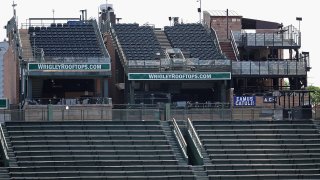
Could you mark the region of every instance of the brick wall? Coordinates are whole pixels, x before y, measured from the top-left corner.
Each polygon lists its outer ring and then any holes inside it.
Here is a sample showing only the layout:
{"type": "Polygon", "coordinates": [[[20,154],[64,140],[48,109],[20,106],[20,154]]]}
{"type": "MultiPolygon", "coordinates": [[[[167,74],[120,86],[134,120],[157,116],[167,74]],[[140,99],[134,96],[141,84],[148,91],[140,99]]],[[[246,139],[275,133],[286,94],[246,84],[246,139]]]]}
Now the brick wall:
{"type": "Polygon", "coordinates": [[[241,16],[229,16],[228,21],[228,29],[227,26],[227,17],[225,16],[213,16],[215,17],[211,17],[211,27],[216,31],[219,41],[227,41],[228,34],[230,37],[230,30],[237,31],[241,31],[241,16]],[[226,32],[229,31],[228,33],[226,32]]]}
{"type": "Polygon", "coordinates": [[[9,48],[4,57],[4,76],[3,74],[4,82],[4,96],[9,99],[9,103],[12,104],[16,104],[18,103],[19,95],[19,86],[18,63],[16,58],[15,57],[13,48],[10,45],[9,48]]]}

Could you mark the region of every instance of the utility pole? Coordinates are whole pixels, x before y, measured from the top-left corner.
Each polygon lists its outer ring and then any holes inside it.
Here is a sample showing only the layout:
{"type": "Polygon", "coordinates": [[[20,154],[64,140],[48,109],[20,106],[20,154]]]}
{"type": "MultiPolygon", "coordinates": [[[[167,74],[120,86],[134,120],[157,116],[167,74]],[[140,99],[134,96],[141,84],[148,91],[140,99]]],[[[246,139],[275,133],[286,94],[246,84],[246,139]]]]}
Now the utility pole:
{"type": "Polygon", "coordinates": [[[52,9],[53,17],[53,23],[55,23],[55,11],[56,10],[52,9]]]}
{"type": "Polygon", "coordinates": [[[229,12],[227,8],[226,12],[226,16],[227,20],[226,18],[227,24],[227,38],[229,41],[229,21],[228,23],[229,16],[229,12]]]}
{"type": "Polygon", "coordinates": [[[14,0],[12,5],[13,9],[13,13],[14,17],[16,17],[16,13],[15,6],[16,8],[17,4],[15,4],[14,0]]]}
{"type": "Polygon", "coordinates": [[[201,8],[202,4],[201,6],[201,0],[197,0],[198,3],[199,1],[199,5],[200,5],[198,9],[199,17],[199,23],[201,23],[201,16],[202,8],[201,10],[202,6],[201,8]]]}

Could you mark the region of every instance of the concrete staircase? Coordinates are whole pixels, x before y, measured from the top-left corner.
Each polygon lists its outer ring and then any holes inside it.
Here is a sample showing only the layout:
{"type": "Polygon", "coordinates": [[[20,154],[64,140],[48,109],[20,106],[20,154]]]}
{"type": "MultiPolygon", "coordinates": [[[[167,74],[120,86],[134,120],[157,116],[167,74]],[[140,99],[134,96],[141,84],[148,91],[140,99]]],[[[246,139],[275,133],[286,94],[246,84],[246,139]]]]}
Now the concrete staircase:
{"type": "Polygon", "coordinates": [[[26,29],[23,29],[19,30],[22,46],[22,50],[23,50],[22,54],[22,58],[28,61],[30,61],[30,59],[33,59],[33,54],[31,45],[30,40],[30,34],[28,34],[28,30],[26,29]]]}
{"type": "Polygon", "coordinates": [[[170,48],[168,49],[172,48],[170,44],[168,39],[163,30],[154,30],[154,32],[159,42],[162,49],[164,50],[168,48],[170,48]]]}
{"type": "Polygon", "coordinates": [[[313,121],[319,132],[320,135],[320,120],[318,120],[314,119],[313,121]]]}
{"type": "Polygon", "coordinates": [[[9,167],[18,167],[17,160],[12,147],[11,141],[8,141],[9,137],[8,131],[7,130],[5,126],[2,126],[3,132],[5,134],[3,134],[6,140],[8,148],[7,155],[8,153],[9,160],[8,165],[9,163],[9,167]]]}
{"type": "Polygon", "coordinates": [[[219,42],[222,52],[226,55],[228,59],[232,60],[236,60],[236,56],[234,52],[232,47],[231,42],[227,41],[228,42],[219,42]]]}
{"type": "Polygon", "coordinates": [[[178,161],[179,165],[184,165],[188,164],[188,163],[184,157],[181,150],[180,146],[178,146],[178,142],[177,141],[170,125],[170,122],[166,121],[162,121],[161,124],[165,134],[168,140],[169,144],[172,148],[174,152],[173,152],[176,157],[178,161]]]}
{"type": "Polygon", "coordinates": [[[192,166],[193,171],[197,178],[195,179],[200,180],[209,180],[209,178],[204,166],[192,166]]]}
{"type": "Polygon", "coordinates": [[[0,180],[10,180],[10,178],[8,170],[6,167],[0,167],[0,180]]]}

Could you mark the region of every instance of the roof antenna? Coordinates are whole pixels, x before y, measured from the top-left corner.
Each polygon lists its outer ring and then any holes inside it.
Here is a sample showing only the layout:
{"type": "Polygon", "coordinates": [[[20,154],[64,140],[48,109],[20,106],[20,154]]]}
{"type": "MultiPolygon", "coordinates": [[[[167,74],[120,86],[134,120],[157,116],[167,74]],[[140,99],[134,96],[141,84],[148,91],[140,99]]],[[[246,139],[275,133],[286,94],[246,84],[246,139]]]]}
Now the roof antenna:
{"type": "Polygon", "coordinates": [[[15,6],[16,8],[17,4],[15,4],[14,0],[12,5],[13,9],[13,13],[14,17],[16,17],[16,13],[15,6]]]}

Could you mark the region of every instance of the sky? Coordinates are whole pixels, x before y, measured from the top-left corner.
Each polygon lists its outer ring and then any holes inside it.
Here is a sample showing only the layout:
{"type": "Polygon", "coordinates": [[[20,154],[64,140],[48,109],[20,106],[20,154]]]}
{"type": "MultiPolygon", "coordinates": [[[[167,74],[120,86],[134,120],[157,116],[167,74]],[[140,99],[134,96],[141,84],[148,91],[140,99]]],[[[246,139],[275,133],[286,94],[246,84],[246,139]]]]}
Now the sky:
{"type": "MultiPolygon", "coordinates": [[[[196,0],[107,0],[19,0],[15,0],[19,26],[29,18],[36,18],[45,17],[49,18],[53,17],[53,9],[55,18],[62,17],[80,17],[80,9],[87,9],[88,17],[97,18],[99,5],[107,3],[113,4],[116,16],[123,19],[119,23],[126,23],[153,24],[157,27],[161,28],[170,24],[168,17],[180,17],[184,23],[193,23],[199,21],[199,16],[197,9],[200,5],[200,3],[196,0]]],[[[276,22],[285,24],[284,26],[290,25],[299,26],[296,17],[302,17],[301,25],[302,39],[302,46],[300,51],[310,52],[311,70],[308,74],[308,85],[320,86],[320,54],[316,48],[320,41],[319,30],[319,21],[317,12],[319,11],[317,4],[316,6],[317,1],[307,0],[306,1],[298,0],[285,1],[273,0],[260,1],[254,0],[201,0],[202,11],[209,10],[233,10],[244,17],[249,18],[276,22]]],[[[13,15],[12,0],[0,0],[0,23],[1,27],[0,34],[0,42],[4,39],[6,34],[3,28],[7,22],[13,15]]]]}

